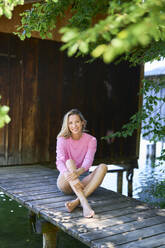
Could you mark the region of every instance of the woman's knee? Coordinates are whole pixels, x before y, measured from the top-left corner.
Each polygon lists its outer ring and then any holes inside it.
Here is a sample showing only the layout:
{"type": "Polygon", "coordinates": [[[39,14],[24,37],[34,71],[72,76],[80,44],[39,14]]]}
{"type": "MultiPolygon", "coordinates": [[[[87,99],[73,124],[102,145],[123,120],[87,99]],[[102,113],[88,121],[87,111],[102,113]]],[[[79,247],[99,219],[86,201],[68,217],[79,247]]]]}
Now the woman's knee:
{"type": "Polygon", "coordinates": [[[102,163],[102,164],[99,165],[99,169],[105,173],[106,173],[108,169],[107,165],[102,163]]]}
{"type": "Polygon", "coordinates": [[[58,179],[57,180],[57,186],[59,190],[66,194],[71,194],[73,192],[70,186],[70,185],[65,179],[63,175],[59,175],[58,179]]]}
{"type": "Polygon", "coordinates": [[[69,158],[66,162],[66,166],[68,170],[75,170],[76,168],[76,166],[74,160],[70,159],[69,158]]]}

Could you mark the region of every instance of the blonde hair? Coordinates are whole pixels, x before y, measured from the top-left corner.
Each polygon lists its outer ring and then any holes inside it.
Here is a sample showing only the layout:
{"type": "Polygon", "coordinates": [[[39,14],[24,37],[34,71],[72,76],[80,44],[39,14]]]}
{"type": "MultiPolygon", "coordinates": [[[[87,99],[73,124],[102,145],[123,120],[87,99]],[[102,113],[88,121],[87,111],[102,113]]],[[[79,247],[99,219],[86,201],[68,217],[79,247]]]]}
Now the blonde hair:
{"type": "Polygon", "coordinates": [[[85,130],[87,122],[81,112],[77,109],[71,109],[70,111],[65,114],[63,120],[62,127],[58,135],[56,136],[58,137],[62,137],[69,138],[71,135],[71,133],[68,127],[68,122],[69,116],[73,115],[77,115],[79,116],[81,121],[83,121],[82,133],[83,132],[85,132],[85,130]]]}

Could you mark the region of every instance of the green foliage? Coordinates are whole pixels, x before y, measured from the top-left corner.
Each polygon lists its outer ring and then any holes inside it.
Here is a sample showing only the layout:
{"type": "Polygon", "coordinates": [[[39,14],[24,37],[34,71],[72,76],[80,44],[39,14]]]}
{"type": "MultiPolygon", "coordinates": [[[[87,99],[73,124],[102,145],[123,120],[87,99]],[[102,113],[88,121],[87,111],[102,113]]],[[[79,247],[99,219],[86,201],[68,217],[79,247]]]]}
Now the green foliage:
{"type": "MultiPolygon", "coordinates": [[[[5,105],[1,106],[0,104],[0,127],[1,129],[4,125],[9,123],[11,119],[10,118],[8,114],[9,110],[9,107],[5,105]]],[[[0,98],[1,100],[1,96],[0,98]]]]}
{"type": "Polygon", "coordinates": [[[164,31],[165,29],[164,19],[165,3],[163,0],[159,1],[155,0],[142,1],[136,0],[131,1],[107,1],[106,17],[102,20],[98,21],[94,26],[84,27],[84,30],[81,25],[77,27],[75,22],[71,25],[61,30],[62,35],[63,33],[62,41],[67,43],[63,47],[64,49],[68,48],[68,54],[72,56],[78,49],[81,54],[91,53],[94,58],[102,57],[105,63],[111,62],[119,56],[124,54],[127,60],[140,48],[144,49],[144,48],[148,49],[149,44],[153,44],[157,42],[164,41],[165,39],[164,31]],[[74,32],[74,36],[70,37],[66,40],[63,38],[72,31],[74,32]],[[85,51],[81,49],[81,43],[83,43],[86,48],[85,51]],[[70,53],[70,50],[77,45],[77,50],[76,49],[70,53]]]}
{"type": "Polygon", "coordinates": [[[65,17],[66,10],[70,9],[72,16],[69,18],[67,23],[61,28],[62,40],[65,44],[62,46],[62,50],[67,49],[69,56],[91,54],[92,57],[96,58],[101,57],[106,64],[113,61],[117,58],[129,60],[133,63],[142,63],[164,55],[163,45],[165,44],[165,0],[144,0],[146,1],[136,0],[119,1],[113,0],[104,0],[100,1],[94,0],[47,0],[47,1],[34,4],[31,10],[25,11],[22,15],[22,23],[17,33],[22,40],[31,36],[31,32],[37,31],[43,39],[47,37],[51,38],[51,32],[56,26],[57,19],[65,17]],[[98,15],[102,15],[100,19],[97,19],[98,15]]]}
{"type": "Polygon", "coordinates": [[[21,14],[22,18],[21,20],[21,24],[17,29],[18,32],[16,34],[21,38],[19,39],[24,40],[26,38],[30,38],[33,31],[38,31],[42,39],[51,38],[52,38],[52,32],[51,32],[56,26],[57,18],[64,17],[66,9],[67,10],[69,6],[69,5],[73,3],[73,0],[65,0],[59,1],[51,0],[47,0],[47,1],[39,3],[35,3],[31,9],[26,11],[21,14]]]}
{"type": "Polygon", "coordinates": [[[164,139],[165,129],[164,122],[165,124],[165,117],[160,114],[159,107],[165,105],[165,97],[158,97],[157,95],[162,88],[165,88],[165,78],[161,78],[159,82],[156,79],[144,80],[144,85],[140,92],[141,96],[143,94],[144,103],[143,108],[144,115],[142,121],[143,119],[143,128],[145,131],[143,135],[144,137],[150,135],[150,140],[155,142],[153,143],[155,143],[164,139]],[[155,110],[157,106],[158,110],[155,110]]]}
{"type": "Polygon", "coordinates": [[[141,191],[139,191],[138,195],[141,201],[142,201],[146,202],[152,206],[160,208],[165,208],[165,180],[162,178],[157,178],[156,174],[152,174],[148,173],[150,174],[146,175],[145,180],[143,183],[143,186],[141,191]]]}
{"type": "Polygon", "coordinates": [[[162,181],[155,187],[154,194],[157,198],[164,198],[165,200],[165,180],[162,181]]]}
{"type": "Polygon", "coordinates": [[[149,61],[151,62],[155,60],[159,61],[164,57],[165,59],[165,41],[160,41],[158,42],[151,42],[148,46],[144,48],[140,48],[140,47],[135,49],[132,53],[128,53],[121,59],[127,60],[133,65],[135,65],[148,62],[149,61]]]}
{"type": "Polygon", "coordinates": [[[161,207],[159,208],[165,208],[165,180],[163,180],[161,181],[156,183],[152,189],[152,192],[151,192],[153,195],[154,196],[158,199],[162,199],[162,201],[161,201],[157,204],[154,205],[161,207]]]}
{"type": "Polygon", "coordinates": [[[19,5],[23,5],[24,4],[24,0],[2,0],[4,1],[0,1],[0,16],[4,15],[9,19],[13,18],[12,17],[12,12],[15,6],[19,5]]]}

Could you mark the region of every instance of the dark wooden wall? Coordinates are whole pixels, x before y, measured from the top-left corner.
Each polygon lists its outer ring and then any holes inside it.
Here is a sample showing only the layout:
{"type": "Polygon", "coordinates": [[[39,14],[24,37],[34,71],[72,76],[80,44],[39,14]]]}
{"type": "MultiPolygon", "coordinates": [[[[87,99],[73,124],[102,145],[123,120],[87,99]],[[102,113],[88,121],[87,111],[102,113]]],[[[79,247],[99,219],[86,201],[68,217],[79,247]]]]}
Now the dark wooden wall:
{"type": "Polygon", "coordinates": [[[116,139],[112,144],[101,140],[101,137],[106,135],[109,130],[117,131],[130,117],[137,110],[139,102],[137,95],[140,83],[140,67],[130,67],[125,61],[119,65],[105,65],[102,61],[98,60],[91,64],[85,63],[87,59],[77,58],[68,58],[65,53],[59,50],[60,44],[53,41],[44,41],[37,39],[30,39],[23,42],[19,40],[16,36],[0,33],[0,94],[3,97],[1,102],[10,106],[11,123],[0,130],[0,165],[17,164],[25,164],[47,162],[53,163],[55,160],[56,137],[60,129],[63,115],[72,108],[77,108],[81,110],[88,122],[88,127],[89,132],[97,137],[98,143],[98,149],[96,155],[96,159],[112,162],[120,162],[128,160],[136,160],[138,154],[137,133],[128,139],[116,139]]]}

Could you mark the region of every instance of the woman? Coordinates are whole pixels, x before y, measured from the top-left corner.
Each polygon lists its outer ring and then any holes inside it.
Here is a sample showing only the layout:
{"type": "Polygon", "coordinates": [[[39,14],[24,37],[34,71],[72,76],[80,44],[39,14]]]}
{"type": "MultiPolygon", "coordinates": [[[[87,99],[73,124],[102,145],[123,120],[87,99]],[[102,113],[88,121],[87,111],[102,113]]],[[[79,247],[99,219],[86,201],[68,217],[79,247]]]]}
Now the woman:
{"type": "Polygon", "coordinates": [[[59,189],[63,192],[67,194],[75,193],[77,197],[74,201],[66,202],[65,206],[69,212],[73,211],[80,203],[83,209],[83,213],[84,217],[90,218],[94,216],[94,212],[88,203],[87,198],[101,183],[107,171],[107,167],[105,164],[101,164],[90,174],[84,177],[82,181],[79,180],[79,176],[88,171],[93,162],[97,144],[96,138],[90,135],[85,132],[86,123],[87,123],[80,111],[76,109],[71,109],[64,117],[62,127],[60,132],[57,137],[57,143],[56,154],[57,152],[56,162],[57,168],[60,172],[57,181],[57,185],[59,189]]]}

